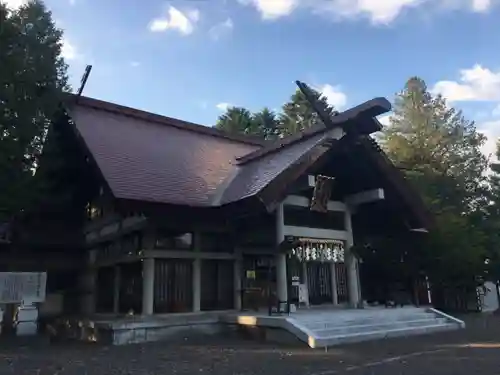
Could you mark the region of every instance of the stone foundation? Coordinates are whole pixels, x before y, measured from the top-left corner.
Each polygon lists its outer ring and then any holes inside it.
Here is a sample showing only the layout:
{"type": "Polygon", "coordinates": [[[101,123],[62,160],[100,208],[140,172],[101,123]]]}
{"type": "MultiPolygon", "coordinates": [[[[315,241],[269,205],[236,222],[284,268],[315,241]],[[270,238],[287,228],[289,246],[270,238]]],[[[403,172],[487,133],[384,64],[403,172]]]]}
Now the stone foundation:
{"type": "Polygon", "coordinates": [[[97,342],[105,344],[118,345],[122,345],[176,339],[200,334],[209,335],[217,334],[222,332],[225,328],[219,322],[219,313],[203,312],[199,313],[171,314],[162,316],[146,317],[134,317],[111,321],[96,321],[95,326],[97,334],[97,342]]]}

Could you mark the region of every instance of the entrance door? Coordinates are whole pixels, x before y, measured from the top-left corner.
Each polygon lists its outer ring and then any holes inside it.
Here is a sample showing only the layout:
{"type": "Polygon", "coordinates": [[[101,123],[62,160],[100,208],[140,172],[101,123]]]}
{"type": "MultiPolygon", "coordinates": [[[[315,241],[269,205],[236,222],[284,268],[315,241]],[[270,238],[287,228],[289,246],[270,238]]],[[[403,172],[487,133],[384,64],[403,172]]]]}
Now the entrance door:
{"type": "Polygon", "coordinates": [[[332,294],[332,289],[331,274],[330,263],[316,262],[312,261],[307,263],[307,272],[308,282],[309,298],[310,304],[315,304],[332,303],[333,299],[332,294]]]}

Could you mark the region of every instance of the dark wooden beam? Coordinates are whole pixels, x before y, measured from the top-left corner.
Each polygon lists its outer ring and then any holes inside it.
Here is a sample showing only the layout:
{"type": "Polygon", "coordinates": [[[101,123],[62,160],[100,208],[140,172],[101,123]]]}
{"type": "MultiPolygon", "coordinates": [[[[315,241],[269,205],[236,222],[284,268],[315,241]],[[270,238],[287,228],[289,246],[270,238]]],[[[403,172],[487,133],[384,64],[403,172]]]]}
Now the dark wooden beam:
{"type": "Polygon", "coordinates": [[[294,163],[275,178],[265,187],[257,195],[259,199],[264,205],[269,212],[273,211],[278,203],[285,198],[288,194],[294,182],[307,173],[307,172],[312,166],[321,161],[323,155],[324,155],[339,141],[328,139],[326,139],[324,143],[318,144],[305,153],[294,163]]]}
{"type": "Polygon", "coordinates": [[[76,96],[76,101],[80,97],[83,92],[89,76],[92,69],[92,65],[87,65],[84,72],[83,76],[82,76],[80,88],[78,90],[76,96]]]}
{"type": "Polygon", "coordinates": [[[341,126],[346,133],[369,134],[381,130],[382,126],[379,121],[373,118],[391,110],[391,104],[387,99],[380,97],[372,99],[359,105],[331,117],[316,98],[311,89],[304,82],[296,81],[297,85],[318,115],[321,120],[324,124],[326,128],[330,129],[341,126]]]}

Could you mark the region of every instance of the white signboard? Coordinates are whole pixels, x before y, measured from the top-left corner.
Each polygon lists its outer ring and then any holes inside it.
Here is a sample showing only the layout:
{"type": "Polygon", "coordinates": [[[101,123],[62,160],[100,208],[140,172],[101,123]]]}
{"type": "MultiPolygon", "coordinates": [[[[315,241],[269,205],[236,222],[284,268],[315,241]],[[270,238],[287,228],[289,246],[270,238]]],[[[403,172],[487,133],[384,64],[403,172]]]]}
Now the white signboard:
{"type": "Polygon", "coordinates": [[[47,277],[45,272],[0,272],[0,304],[16,303],[20,303],[24,301],[35,302],[42,302],[45,300],[46,288],[46,281],[47,277]]]}

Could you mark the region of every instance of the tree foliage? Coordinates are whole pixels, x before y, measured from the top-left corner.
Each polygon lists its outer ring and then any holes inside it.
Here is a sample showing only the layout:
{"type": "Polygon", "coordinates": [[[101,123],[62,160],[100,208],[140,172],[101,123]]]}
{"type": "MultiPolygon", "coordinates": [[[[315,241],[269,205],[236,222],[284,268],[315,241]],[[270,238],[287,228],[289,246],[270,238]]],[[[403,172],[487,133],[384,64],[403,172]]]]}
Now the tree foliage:
{"type": "MultiPolygon", "coordinates": [[[[288,102],[283,105],[280,121],[281,134],[286,135],[290,135],[307,129],[320,123],[317,113],[313,109],[303,93],[297,89],[288,102]]],[[[315,90],[311,90],[316,99],[319,100],[322,106],[327,109],[327,113],[331,114],[336,110],[331,106],[329,105],[326,98],[322,94],[315,90]]]]}
{"type": "Polygon", "coordinates": [[[474,203],[481,202],[485,180],[484,175],[488,167],[487,159],[480,150],[486,139],[481,133],[477,132],[474,122],[467,121],[460,112],[448,106],[444,98],[440,96],[433,96],[428,92],[424,81],[418,78],[413,78],[408,81],[403,91],[396,96],[394,107],[394,113],[391,117],[391,124],[384,132],[382,139],[385,151],[398,166],[410,172],[409,176],[417,183],[432,207],[437,210],[456,208],[461,212],[469,211],[474,203]]]}
{"type": "Polygon", "coordinates": [[[487,253],[487,271],[491,280],[500,280],[500,139],[497,139],[495,161],[490,165],[491,171],[489,176],[490,196],[489,205],[488,205],[482,218],[482,225],[486,231],[487,253]]]}
{"type": "Polygon", "coordinates": [[[257,134],[268,140],[276,139],[280,134],[280,121],[275,112],[266,107],[260,111],[253,114],[252,120],[257,134]]]}
{"type": "Polygon", "coordinates": [[[431,273],[434,280],[440,279],[457,280],[471,280],[483,272],[486,249],[486,232],[480,220],[488,203],[486,192],[487,184],[486,173],[489,163],[479,148],[485,143],[485,137],[477,131],[474,123],[466,120],[461,112],[449,107],[443,97],[430,95],[424,81],[413,77],[396,97],[391,122],[381,137],[383,148],[397,166],[401,168],[419,191],[435,216],[437,224],[425,244],[428,250],[427,272],[431,273]]]}
{"type": "MultiPolygon", "coordinates": [[[[284,104],[279,115],[267,107],[253,114],[245,108],[237,107],[228,108],[225,113],[218,117],[216,128],[234,134],[245,134],[257,136],[267,140],[271,140],[277,138],[297,133],[320,123],[318,116],[309,103],[302,92],[297,89],[295,93],[291,96],[288,102],[284,104]]],[[[313,94],[321,103],[328,113],[332,113],[336,110],[329,105],[326,98],[319,92],[315,90],[311,90],[313,94]]]]}
{"type": "Polygon", "coordinates": [[[34,175],[51,120],[58,109],[62,93],[69,90],[67,79],[67,66],[61,56],[62,40],[62,31],[56,28],[50,13],[41,1],[31,1],[17,9],[8,9],[4,3],[0,3],[0,163],[0,219],[7,219],[21,210],[32,202],[36,191],[34,175]]]}
{"type": "Polygon", "coordinates": [[[219,129],[229,133],[236,134],[252,134],[254,131],[254,125],[252,119],[252,115],[250,111],[245,108],[239,107],[229,107],[223,115],[220,116],[217,122],[216,127],[219,129]]]}

